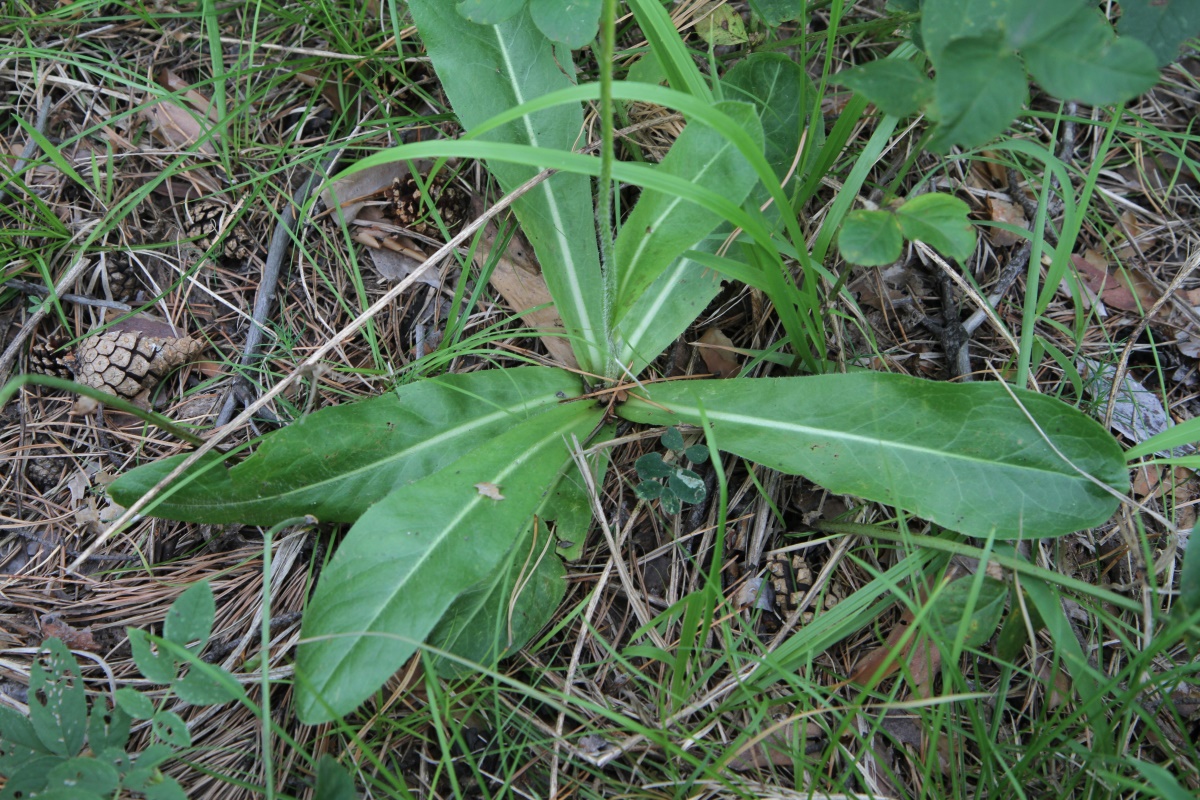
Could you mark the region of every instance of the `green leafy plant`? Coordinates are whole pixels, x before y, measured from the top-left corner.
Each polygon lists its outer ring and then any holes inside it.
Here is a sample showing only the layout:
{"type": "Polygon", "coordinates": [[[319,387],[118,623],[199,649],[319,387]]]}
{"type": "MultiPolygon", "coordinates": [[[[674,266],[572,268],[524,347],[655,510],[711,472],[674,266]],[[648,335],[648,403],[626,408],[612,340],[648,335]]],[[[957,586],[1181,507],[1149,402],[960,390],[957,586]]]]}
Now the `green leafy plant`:
{"type": "MultiPolygon", "coordinates": [[[[638,497],[645,500],[658,500],[665,512],[673,514],[679,513],[683,504],[693,504],[702,502],[707,494],[704,480],[695,472],[676,463],[669,463],[659,453],[648,453],[637,460],[634,467],[641,482],[634,489],[638,497]]],[[[695,464],[702,464],[708,460],[709,454],[706,446],[697,444],[686,448],[681,432],[675,427],[669,427],[659,439],[662,446],[695,464]]]]}
{"type": "MultiPolygon", "coordinates": [[[[149,514],[188,521],[269,524],[300,514],[353,524],[322,574],[306,613],[296,668],[299,715],[310,723],[352,712],[426,641],[461,659],[493,659],[522,645],[551,616],[563,590],[563,567],[543,536],[547,519],[587,506],[585,474],[571,451],[611,436],[610,415],[648,425],[699,427],[711,447],[783,472],[804,475],[831,490],[891,505],[972,537],[1054,537],[1105,521],[1128,482],[1120,447],[1096,422],[1056,399],[999,383],[951,385],[864,371],[830,375],[822,310],[827,271],[810,252],[788,194],[820,178],[809,171],[834,160],[815,132],[804,156],[805,109],[813,107],[812,87],[802,68],[779,54],[756,54],[711,80],[699,72],[659,2],[629,2],[670,87],[612,81],[613,2],[601,17],[600,82],[575,85],[571,52],[553,45],[535,19],[538,3],[466,3],[471,8],[511,6],[511,15],[484,24],[462,17],[451,0],[411,0],[409,9],[466,136],[401,146],[364,158],[350,172],[397,159],[480,158],[507,192],[539,179],[512,207],[535,251],[583,375],[543,365],[439,376],[402,386],[386,396],[317,412],[268,436],[240,464],[215,454],[197,464],[149,507],[149,514]],[[652,364],[717,295],[723,278],[743,281],[769,296],[787,333],[776,360],[790,368],[788,377],[659,381],[652,364]],[[614,100],[654,101],[682,112],[689,122],[659,165],[616,162],[608,136],[598,158],[576,152],[585,102],[598,102],[610,133],[614,100]],[[611,231],[613,181],[642,186],[640,198],[616,231],[611,231]]],[[[953,204],[925,195],[890,213],[903,236],[933,239],[957,254],[968,236],[953,204]]],[[[182,456],[133,469],[109,487],[116,502],[131,506],[181,463],[182,456]]]]}
{"type": "Polygon", "coordinates": [[[874,102],[884,113],[901,117],[922,112],[938,124],[927,146],[943,152],[955,145],[972,148],[995,138],[1019,114],[1028,97],[1029,76],[1055,97],[1098,105],[1124,102],[1149,89],[1157,81],[1158,67],[1177,59],[1180,44],[1200,32],[1200,14],[1195,3],[1139,1],[1121,4],[1123,12],[1117,32],[1090,0],[1018,0],[1002,3],[973,0],[905,0],[889,6],[904,13],[920,10],[920,22],[911,29],[914,42],[923,50],[935,75],[930,79],[923,63],[891,57],[838,73],[837,80],[874,102]]]}
{"type": "MultiPolygon", "coordinates": [[[[187,589],[169,608],[160,638],[137,628],[126,628],[136,665],[148,681],[170,687],[158,704],[141,691],[125,687],[93,701],[90,711],[80,666],[64,643],[55,637],[46,641],[35,658],[30,675],[28,718],[0,704],[0,775],[6,779],[0,798],[38,797],[83,799],[111,797],[120,789],[156,800],[181,800],[187,796],[176,779],[163,775],[162,767],[193,745],[186,721],[165,706],[172,696],[191,705],[213,705],[232,701],[249,702],[239,682],[225,670],[197,658],[210,638],[215,611],[213,594],[208,582],[200,582],[187,589]],[[133,721],[149,722],[155,742],[137,754],[127,750],[133,721]]],[[[349,778],[335,762],[318,764],[318,796],[324,784],[331,790],[349,778]]],[[[354,796],[352,792],[326,796],[354,796]]]]}

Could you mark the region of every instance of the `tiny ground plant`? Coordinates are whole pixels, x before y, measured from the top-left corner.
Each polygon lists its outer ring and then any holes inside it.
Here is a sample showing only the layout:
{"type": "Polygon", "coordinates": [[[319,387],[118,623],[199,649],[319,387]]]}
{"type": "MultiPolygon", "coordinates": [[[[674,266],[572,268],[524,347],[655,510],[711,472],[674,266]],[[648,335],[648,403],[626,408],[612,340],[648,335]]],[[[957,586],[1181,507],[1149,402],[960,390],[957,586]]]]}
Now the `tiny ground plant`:
{"type": "MultiPolygon", "coordinates": [[[[824,258],[867,175],[856,166],[812,244],[796,217],[842,148],[807,118],[820,101],[803,69],[782,54],[758,53],[707,77],[698,70],[659,2],[628,2],[654,57],[639,83],[613,81],[616,3],[589,3],[559,36],[572,47],[589,40],[599,18],[600,81],[577,85],[570,51],[547,38],[547,14],[570,18],[569,6],[543,2],[465,2],[466,19],[450,0],[413,0],[408,5],[423,43],[466,134],[462,139],[407,144],[364,158],[350,172],[397,159],[481,158],[501,188],[511,193],[536,180],[512,206],[535,251],[586,383],[573,371],[539,365],[437,377],[408,384],[383,397],[320,411],[262,439],[252,456],[229,467],[221,455],[207,456],[148,510],[156,516],[209,523],[274,524],[300,514],[353,525],[322,574],[308,609],[296,667],[299,715],[310,723],[352,712],[426,642],[460,659],[488,662],[520,646],[550,617],[564,590],[563,565],[538,534],[567,507],[579,507],[585,483],[571,452],[608,434],[609,403],[594,403],[594,383],[621,384],[629,399],[614,404],[616,415],[635,424],[699,426],[709,447],[785,473],[804,475],[831,491],[885,503],[964,535],[994,540],[1060,536],[1108,520],[1129,482],[1120,447],[1100,425],[1065,403],[1018,386],[991,383],[946,384],[860,370],[838,375],[827,351],[824,306],[843,284],[824,267],[824,258]],[[774,358],[790,373],[786,377],[661,381],[653,363],[719,293],[723,280],[741,281],[771,300],[786,336],[774,358]],[[689,122],[660,164],[624,163],[613,158],[614,103],[650,101],[679,111],[689,122]],[[598,157],[576,152],[585,103],[599,103],[603,138],[598,157]],[[619,182],[643,188],[637,203],[613,231],[612,197],[619,182]]],[[[928,241],[953,256],[968,252],[975,236],[956,200],[934,196],[857,218],[843,244],[870,264],[886,261],[904,238],[928,241]]],[[[133,469],[109,488],[115,499],[128,507],[182,462],[180,457],[133,469]]],[[[899,120],[886,109],[871,143],[885,141],[899,120]]],[[[715,575],[700,591],[712,610],[721,591],[715,575]]],[[[975,641],[971,607],[959,638],[975,641]]],[[[712,564],[722,564],[723,529],[715,540],[712,564]]],[[[1081,652],[1069,669],[1087,673],[1081,652]]],[[[1045,615],[1057,602],[1045,591],[1045,615]]]]}
{"type": "MultiPolygon", "coordinates": [[[[681,466],[678,462],[668,463],[660,453],[649,453],[636,460],[635,469],[641,482],[635,488],[636,495],[643,500],[658,500],[665,512],[672,514],[679,513],[683,505],[703,502],[707,494],[704,479],[694,471],[681,466]]],[[[710,458],[707,448],[700,443],[686,448],[682,434],[677,427],[669,427],[660,438],[661,446],[676,454],[676,458],[684,457],[694,465],[704,464],[710,458]]]]}

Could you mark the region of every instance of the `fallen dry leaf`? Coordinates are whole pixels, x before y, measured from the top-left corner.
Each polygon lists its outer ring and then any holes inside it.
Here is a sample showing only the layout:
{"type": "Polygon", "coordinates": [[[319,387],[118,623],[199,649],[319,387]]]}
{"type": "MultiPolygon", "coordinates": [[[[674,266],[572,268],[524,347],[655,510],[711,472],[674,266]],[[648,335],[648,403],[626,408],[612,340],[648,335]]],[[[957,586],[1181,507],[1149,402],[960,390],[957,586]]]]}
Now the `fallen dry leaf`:
{"type": "Polygon", "coordinates": [[[207,116],[208,120],[215,123],[219,121],[219,115],[211,102],[169,68],[163,68],[156,76],[156,82],[165,89],[174,94],[181,94],[182,98],[196,110],[207,116]]]}
{"type": "Polygon", "coordinates": [[[93,652],[99,652],[100,648],[94,639],[91,627],[78,629],[61,620],[57,615],[48,614],[41,617],[40,622],[42,635],[47,638],[59,638],[69,649],[93,652]]]}
{"type": "Polygon", "coordinates": [[[1072,260],[1086,286],[1110,307],[1137,313],[1150,307],[1157,298],[1157,291],[1152,283],[1136,268],[1127,267],[1124,273],[1115,274],[1108,271],[1107,262],[1102,255],[1093,250],[1088,250],[1082,255],[1072,253],[1072,260]]]}
{"type": "Polygon", "coordinates": [[[701,357],[705,364],[708,371],[718,378],[731,378],[736,376],[740,370],[740,364],[729,354],[734,351],[733,343],[719,328],[708,328],[694,345],[698,348],[701,357]]]}
{"type": "MultiPolygon", "coordinates": [[[[996,198],[988,197],[987,202],[989,215],[992,221],[1005,223],[1023,229],[1028,227],[1028,222],[1021,206],[996,198]]],[[[1010,231],[999,228],[991,227],[988,231],[988,237],[995,246],[1009,246],[1021,242],[1025,237],[1010,231]]]]}
{"type": "Polygon", "coordinates": [[[202,125],[196,113],[170,100],[159,100],[149,104],[141,113],[142,119],[148,124],[148,131],[168,148],[179,150],[186,150],[194,145],[202,152],[208,155],[215,155],[216,151],[209,139],[205,138],[207,126],[202,125]]]}

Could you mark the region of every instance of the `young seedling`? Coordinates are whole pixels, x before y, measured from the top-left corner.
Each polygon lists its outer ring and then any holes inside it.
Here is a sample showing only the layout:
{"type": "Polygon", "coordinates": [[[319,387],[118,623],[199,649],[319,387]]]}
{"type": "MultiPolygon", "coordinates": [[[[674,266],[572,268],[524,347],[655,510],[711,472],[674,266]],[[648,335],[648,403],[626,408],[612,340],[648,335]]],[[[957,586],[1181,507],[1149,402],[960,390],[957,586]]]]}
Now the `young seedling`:
{"type": "Polygon", "coordinates": [[[706,496],[706,487],[703,479],[695,471],[679,466],[678,457],[684,457],[695,466],[705,463],[709,456],[707,448],[701,444],[685,447],[684,438],[677,427],[669,427],[659,439],[663,447],[678,455],[673,462],[668,462],[660,453],[649,453],[639,458],[635,464],[637,475],[641,481],[634,489],[638,497],[648,501],[659,500],[664,511],[670,514],[678,514],[684,504],[702,503],[706,496]]]}

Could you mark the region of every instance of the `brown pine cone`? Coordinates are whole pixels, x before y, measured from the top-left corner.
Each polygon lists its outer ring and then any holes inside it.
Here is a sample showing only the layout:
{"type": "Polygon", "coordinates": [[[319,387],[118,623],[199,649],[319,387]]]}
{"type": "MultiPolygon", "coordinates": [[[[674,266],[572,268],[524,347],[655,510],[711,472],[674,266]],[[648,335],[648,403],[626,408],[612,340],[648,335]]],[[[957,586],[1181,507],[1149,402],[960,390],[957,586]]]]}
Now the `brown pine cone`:
{"type": "Polygon", "coordinates": [[[62,471],[63,461],[55,458],[32,456],[25,460],[25,475],[39,491],[45,492],[56,486],[62,477],[62,471]]]}
{"type": "Polygon", "coordinates": [[[78,382],[130,400],[144,406],[153,387],[172,370],[188,362],[204,348],[202,344],[186,336],[177,338],[148,335],[139,331],[109,329],[88,337],[79,344],[69,364],[75,373],[78,382]]]}
{"type": "Polygon", "coordinates": [[[114,301],[125,301],[134,298],[141,287],[141,281],[136,266],[132,264],[128,254],[121,252],[114,252],[106,255],[105,260],[108,288],[114,301]]]}
{"type": "Polygon", "coordinates": [[[69,380],[73,377],[69,364],[71,359],[69,352],[62,349],[68,340],[64,337],[58,336],[52,336],[45,340],[32,342],[28,355],[28,366],[29,372],[61,378],[69,380]]]}
{"type": "MultiPolygon", "coordinates": [[[[440,238],[440,231],[436,222],[431,214],[414,177],[410,174],[402,178],[396,178],[386,193],[387,203],[383,212],[398,225],[420,235],[440,238]]],[[[453,233],[465,220],[469,204],[469,198],[466,192],[452,180],[452,173],[443,170],[436,175],[431,184],[423,178],[430,190],[432,203],[449,232],[453,233]]]]}
{"type": "MultiPolygon", "coordinates": [[[[211,250],[221,235],[222,221],[231,208],[224,203],[210,199],[206,199],[190,204],[187,208],[188,224],[185,230],[185,236],[189,239],[193,239],[197,245],[207,251],[211,250]]],[[[256,249],[254,239],[239,221],[228,226],[223,236],[223,246],[216,251],[216,255],[224,259],[242,261],[249,258],[256,249]]]]}

